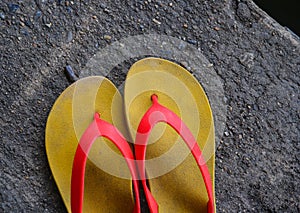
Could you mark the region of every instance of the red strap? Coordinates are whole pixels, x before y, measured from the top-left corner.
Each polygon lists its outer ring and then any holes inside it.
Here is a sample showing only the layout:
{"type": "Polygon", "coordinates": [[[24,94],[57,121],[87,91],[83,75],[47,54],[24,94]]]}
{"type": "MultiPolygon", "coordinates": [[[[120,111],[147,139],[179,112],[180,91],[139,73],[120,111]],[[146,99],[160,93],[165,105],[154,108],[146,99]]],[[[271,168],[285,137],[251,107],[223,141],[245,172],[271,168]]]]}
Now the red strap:
{"type": "Polygon", "coordinates": [[[151,97],[153,104],[148,110],[142,118],[138,128],[135,143],[135,151],[136,159],[138,163],[138,167],[140,176],[148,203],[151,212],[158,212],[158,205],[152,195],[148,188],[146,183],[145,164],[145,159],[147,142],[149,138],[152,128],[159,122],[164,122],[171,126],[183,139],[191,151],[197,163],[203,177],[209,199],[207,208],[209,213],[214,213],[214,202],[212,184],[209,171],[207,166],[204,160],[200,149],[195,139],[189,129],[177,115],[168,109],[158,103],[158,98],[156,95],[152,95],[151,97]]]}
{"type": "Polygon", "coordinates": [[[95,112],[94,121],[90,125],[85,131],[81,138],[74,157],[72,173],[71,186],[71,209],[73,213],[82,213],[83,202],[84,192],[84,183],[85,167],[88,154],[96,138],[101,136],[107,138],[113,142],[117,147],[120,151],[124,157],[126,161],[132,176],[134,188],[135,196],[135,202],[134,213],[139,213],[140,211],[139,193],[136,168],[133,154],[128,143],[119,131],[112,125],[103,120],[100,119],[99,115],[95,112]]]}

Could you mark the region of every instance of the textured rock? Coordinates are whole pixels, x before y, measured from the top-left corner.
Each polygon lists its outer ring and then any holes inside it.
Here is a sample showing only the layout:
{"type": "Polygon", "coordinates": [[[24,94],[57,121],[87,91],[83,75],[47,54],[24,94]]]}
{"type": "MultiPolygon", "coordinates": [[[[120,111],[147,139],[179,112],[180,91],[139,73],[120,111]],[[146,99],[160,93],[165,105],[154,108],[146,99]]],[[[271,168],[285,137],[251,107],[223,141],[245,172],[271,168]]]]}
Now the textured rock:
{"type": "MultiPolygon", "coordinates": [[[[216,199],[218,212],[299,212],[300,189],[299,126],[299,73],[300,49],[299,38],[278,24],[249,0],[212,1],[172,0],[167,3],[163,1],[105,1],[105,5],[99,1],[72,1],[66,6],[64,1],[40,1],[24,0],[18,9],[9,12],[9,0],[0,1],[0,44],[1,48],[0,79],[0,132],[1,136],[0,151],[0,212],[66,212],[65,208],[52,176],[48,165],[44,142],[45,126],[48,114],[56,98],[69,84],[64,74],[64,67],[69,64],[77,71],[82,70],[89,59],[100,50],[110,44],[102,36],[109,35],[116,41],[132,35],[151,34],[155,33],[174,37],[183,40],[178,46],[184,50],[190,45],[198,49],[205,55],[223,83],[227,103],[226,127],[221,141],[218,145],[216,155],[216,199]],[[32,21],[33,25],[20,26],[21,17],[32,21]],[[65,34],[69,31],[73,32],[75,39],[67,43],[65,34]],[[21,28],[27,29],[27,35],[22,33],[21,28]],[[153,22],[154,17],[160,24],[153,22]],[[44,25],[51,23],[49,28],[44,25]]],[[[137,58],[133,58],[118,65],[106,75],[117,85],[121,85],[125,78],[126,71],[137,58]]],[[[120,52],[126,51],[120,43],[120,52]]],[[[144,208],[146,201],[142,199],[144,208]]]]}

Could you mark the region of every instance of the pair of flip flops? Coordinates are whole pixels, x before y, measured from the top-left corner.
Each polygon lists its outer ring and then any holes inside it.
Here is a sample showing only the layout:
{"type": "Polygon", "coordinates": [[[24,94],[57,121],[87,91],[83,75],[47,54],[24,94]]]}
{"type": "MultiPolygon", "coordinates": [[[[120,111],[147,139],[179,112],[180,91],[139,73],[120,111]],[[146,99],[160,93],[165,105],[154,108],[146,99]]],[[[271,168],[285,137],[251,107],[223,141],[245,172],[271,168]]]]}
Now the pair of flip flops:
{"type": "Polygon", "coordinates": [[[139,187],[138,181],[141,180],[147,202],[151,212],[215,212],[214,187],[214,127],[212,114],[209,103],[204,91],[198,82],[187,70],[172,62],[157,58],[146,58],[135,63],[128,72],[124,89],[124,99],[117,89],[108,79],[98,76],[84,78],[79,80],[67,88],[56,101],[49,115],[46,128],[46,150],[51,170],[68,212],[140,212],[139,187]],[[130,146],[128,142],[133,142],[134,154],[130,146]]]}

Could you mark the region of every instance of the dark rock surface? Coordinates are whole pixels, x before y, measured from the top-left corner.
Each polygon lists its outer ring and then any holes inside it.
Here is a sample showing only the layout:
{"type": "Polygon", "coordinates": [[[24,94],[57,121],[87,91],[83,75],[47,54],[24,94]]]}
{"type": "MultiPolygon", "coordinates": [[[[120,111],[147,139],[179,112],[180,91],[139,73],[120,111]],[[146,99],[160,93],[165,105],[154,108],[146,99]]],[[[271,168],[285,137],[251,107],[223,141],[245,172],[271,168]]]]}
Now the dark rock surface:
{"type": "MultiPolygon", "coordinates": [[[[246,0],[208,1],[178,0],[162,1],[158,0],[132,1],[94,1],[36,0],[12,1],[5,0],[0,2],[0,101],[0,131],[1,135],[0,154],[0,212],[66,212],[65,208],[51,174],[45,153],[44,132],[47,116],[56,98],[69,84],[64,73],[65,65],[71,65],[78,76],[87,62],[98,50],[113,42],[129,36],[154,33],[172,36],[187,41],[201,51],[213,65],[214,69],[223,81],[227,106],[227,120],[223,138],[217,148],[216,157],[216,189],[217,211],[224,212],[300,212],[300,154],[299,121],[300,105],[299,101],[300,43],[299,38],[277,23],[250,1],[246,0]]],[[[115,83],[124,79],[124,74],[117,72],[108,76],[115,83]]],[[[133,62],[128,60],[115,69],[125,69],[133,62]]]]}

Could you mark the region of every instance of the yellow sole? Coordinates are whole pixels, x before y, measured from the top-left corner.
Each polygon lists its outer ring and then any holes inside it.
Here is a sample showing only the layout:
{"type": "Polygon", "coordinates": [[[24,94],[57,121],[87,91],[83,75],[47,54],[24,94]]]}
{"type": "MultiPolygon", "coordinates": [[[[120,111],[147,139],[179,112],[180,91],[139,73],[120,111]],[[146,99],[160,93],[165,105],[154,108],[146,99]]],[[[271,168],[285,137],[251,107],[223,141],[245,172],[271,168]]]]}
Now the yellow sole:
{"type": "MultiPolygon", "coordinates": [[[[135,138],[138,126],[142,117],[150,107],[152,103],[150,98],[152,94],[158,95],[159,103],[176,113],[190,129],[196,139],[206,161],[213,183],[214,183],[215,148],[214,127],[212,114],[208,99],[204,91],[196,79],[186,70],[180,66],[172,62],[163,59],[153,58],[146,58],[135,63],[129,70],[125,84],[124,95],[125,112],[127,117],[127,124],[132,138],[135,138]]],[[[205,185],[198,167],[195,160],[184,142],[176,132],[166,124],[160,122],[154,128],[150,136],[147,148],[146,157],[146,170],[149,181],[150,189],[152,194],[158,203],[160,212],[206,212],[208,199],[205,185]]]]}
{"type": "MultiPolygon", "coordinates": [[[[52,108],[47,121],[45,139],[47,156],[52,173],[64,202],[68,212],[71,212],[70,193],[71,195],[71,179],[73,159],[80,137],[84,131],[92,121],[95,112],[100,113],[102,119],[115,125],[122,133],[126,134],[126,124],[124,120],[123,105],[123,101],[121,95],[112,83],[108,80],[102,77],[90,77],[81,79],[70,86],[59,96],[52,108]]],[[[98,138],[90,151],[86,165],[83,212],[133,212],[134,204],[132,192],[132,184],[129,171],[125,161],[117,149],[106,139],[102,138],[98,138]]]]}

